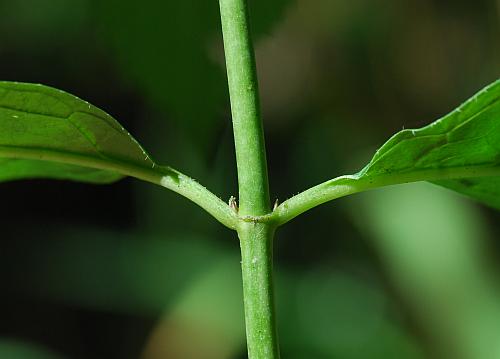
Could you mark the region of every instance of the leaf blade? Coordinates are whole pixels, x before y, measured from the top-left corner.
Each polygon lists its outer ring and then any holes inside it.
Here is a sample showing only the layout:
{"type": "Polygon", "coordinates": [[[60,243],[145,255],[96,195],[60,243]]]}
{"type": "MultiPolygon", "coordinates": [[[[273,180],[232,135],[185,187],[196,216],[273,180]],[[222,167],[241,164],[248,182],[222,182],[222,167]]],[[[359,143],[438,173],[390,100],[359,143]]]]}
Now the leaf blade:
{"type": "Polygon", "coordinates": [[[366,167],[360,172],[359,176],[371,176],[378,175],[382,172],[406,171],[416,169],[445,168],[472,165],[500,164],[500,79],[485,88],[448,115],[420,129],[408,129],[400,131],[393,136],[379,149],[366,167]],[[467,144],[467,151],[463,149],[467,144]]]}
{"type": "MultiPolygon", "coordinates": [[[[117,121],[100,109],[66,92],[43,85],[1,81],[0,86],[0,145],[6,153],[14,153],[16,148],[28,150],[53,151],[97,160],[125,162],[143,167],[147,166],[154,167],[154,163],[138,143],[117,121]]],[[[8,162],[0,162],[0,181],[28,178],[44,177],[66,179],[98,183],[109,183],[124,177],[115,171],[94,168],[86,170],[82,167],[69,164],[42,163],[35,158],[20,158],[10,154],[8,162]]]]}
{"type": "MultiPolygon", "coordinates": [[[[374,177],[386,173],[403,173],[412,171],[436,169],[447,169],[480,166],[500,167],[500,79],[485,88],[449,114],[438,120],[422,128],[405,130],[398,132],[381,147],[370,162],[357,176],[361,177],[374,177]]],[[[432,182],[472,197],[488,205],[500,209],[500,177],[478,177],[480,178],[433,180],[432,182]]]]}

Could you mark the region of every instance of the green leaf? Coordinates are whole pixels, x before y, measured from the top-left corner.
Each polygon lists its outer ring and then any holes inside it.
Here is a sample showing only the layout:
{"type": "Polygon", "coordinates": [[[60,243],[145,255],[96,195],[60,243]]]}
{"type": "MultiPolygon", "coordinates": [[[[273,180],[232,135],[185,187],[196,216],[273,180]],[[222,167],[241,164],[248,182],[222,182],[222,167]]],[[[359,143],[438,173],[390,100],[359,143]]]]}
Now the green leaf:
{"type": "Polygon", "coordinates": [[[357,177],[376,177],[409,173],[416,173],[431,170],[436,170],[436,176],[432,175],[428,179],[438,184],[468,195],[492,206],[500,209],[500,79],[484,89],[450,114],[420,129],[410,129],[401,131],[395,135],[379,149],[371,161],[360,173],[357,177]],[[439,180],[448,177],[447,172],[454,169],[465,170],[464,177],[451,175],[458,178],[439,180]],[[484,177],[480,176],[486,168],[486,173],[492,173],[497,175],[484,177]],[[475,167],[479,172],[475,173],[475,167]]]}
{"type": "Polygon", "coordinates": [[[0,82],[0,182],[4,181],[29,178],[47,178],[66,179],[97,183],[107,183],[115,181],[125,176],[130,176],[162,186],[178,193],[196,203],[229,228],[235,228],[236,215],[232,209],[211,192],[194,180],[167,166],[157,166],[132,136],[113,118],[98,108],[66,92],[42,85],[10,82],[0,82]]]}
{"type": "Polygon", "coordinates": [[[115,171],[98,168],[106,167],[113,168],[112,163],[125,163],[135,166],[152,168],[154,164],[146,153],[129,133],[113,118],[98,108],[68,93],[46,86],[24,83],[0,82],[0,181],[40,177],[66,179],[97,183],[105,183],[115,181],[124,176],[115,171]],[[73,165],[81,164],[86,166],[73,165]]]}
{"type": "Polygon", "coordinates": [[[420,129],[407,129],[399,132],[387,141],[376,153],[371,161],[361,171],[354,175],[339,177],[313,187],[293,197],[281,204],[267,220],[276,220],[279,224],[283,224],[301,213],[322,203],[344,196],[383,186],[420,181],[429,181],[467,195],[488,205],[500,209],[500,79],[478,93],[450,114],[420,129]]]}

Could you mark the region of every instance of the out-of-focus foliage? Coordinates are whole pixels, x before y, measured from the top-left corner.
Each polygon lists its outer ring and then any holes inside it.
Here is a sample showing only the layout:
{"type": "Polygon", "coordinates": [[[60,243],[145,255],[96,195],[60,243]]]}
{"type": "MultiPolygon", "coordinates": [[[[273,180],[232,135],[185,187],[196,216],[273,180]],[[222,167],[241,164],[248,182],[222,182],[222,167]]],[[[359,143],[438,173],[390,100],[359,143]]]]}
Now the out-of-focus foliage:
{"type": "MultiPolygon", "coordinates": [[[[168,358],[237,358],[245,356],[237,240],[192,204],[159,188],[126,180],[105,188],[65,182],[33,181],[2,184],[0,273],[2,297],[0,304],[0,335],[44,346],[68,358],[165,358],[164,342],[169,344],[168,358]]],[[[344,173],[354,173],[392,132],[423,126],[497,78],[500,63],[498,1],[386,0],[382,3],[370,1],[295,0],[291,1],[250,1],[257,40],[257,58],[268,147],[272,193],[281,200],[302,189],[344,173]]],[[[395,192],[390,199],[363,194],[356,199],[343,199],[312,211],[279,230],[275,247],[278,321],[284,358],[360,358],[397,357],[420,358],[456,350],[496,331],[498,322],[487,322],[484,313],[494,309],[498,269],[478,267],[489,260],[475,245],[483,241],[494,264],[497,260],[498,213],[431,192],[430,185],[418,190],[411,189],[405,207],[396,207],[403,193],[395,192]],[[440,323],[466,302],[474,304],[448,323],[440,323]],[[463,282],[468,291],[452,291],[463,282]],[[443,224],[452,222],[455,229],[443,230],[443,224]],[[454,327],[442,337],[442,328],[454,327]],[[439,294],[439,302],[428,299],[439,294]]],[[[0,1],[0,79],[42,83],[67,90],[107,110],[163,161],[194,176],[225,199],[236,193],[236,177],[216,1],[61,1],[0,1]]]]}
{"type": "Polygon", "coordinates": [[[0,339],[0,358],[19,359],[63,359],[58,355],[57,355],[37,346],[30,343],[25,342],[21,342],[13,340],[0,339]]]}
{"type": "Polygon", "coordinates": [[[30,52],[36,49],[36,51],[46,51],[50,52],[50,48],[43,46],[48,39],[52,39],[52,46],[58,47],[61,44],[68,43],[74,43],[74,38],[78,36],[82,29],[85,25],[88,14],[88,0],[75,0],[70,3],[64,0],[55,0],[48,2],[40,0],[26,0],[24,1],[2,1],[0,4],[0,12],[2,15],[2,22],[0,26],[4,45],[3,50],[14,48],[19,51],[30,52]]]}
{"type": "Polygon", "coordinates": [[[313,270],[302,273],[288,273],[285,282],[290,292],[286,298],[277,301],[280,308],[288,308],[287,315],[293,316],[294,327],[287,325],[287,320],[282,320],[281,330],[284,347],[284,356],[292,358],[306,358],[310,356],[322,358],[334,357],[345,358],[366,358],[368,352],[370,358],[387,358],[399,356],[410,359],[423,358],[416,344],[391,316],[391,301],[381,289],[377,280],[369,279],[348,271],[318,266],[313,270]],[[284,303],[291,300],[292,305],[284,303]],[[302,338],[298,342],[297,337],[302,338]]]}
{"type": "MultiPolygon", "coordinates": [[[[56,300],[87,309],[126,314],[145,315],[166,311],[148,338],[143,352],[144,358],[178,357],[183,358],[232,358],[244,347],[243,314],[238,255],[235,251],[208,245],[208,238],[184,237],[166,242],[155,238],[142,237],[140,242],[132,235],[99,234],[82,230],[77,235],[64,232],[65,242],[60,238],[40,243],[36,249],[37,254],[28,258],[32,273],[19,288],[25,293],[35,293],[42,298],[56,300]],[[191,348],[188,337],[199,334],[196,349],[191,348]]],[[[347,272],[325,267],[302,273],[285,269],[279,270],[278,287],[285,295],[278,296],[277,306],[284,314],[279,320],[283,333],[284,351],[292,357],[299,358],[296,354],[310,352],[327,357],[333,353],[341,357],[363,358],[367,349],[373,354],[372,358],[382,358],[399,353],[408,358],[420,358],[415,344],[390,317],[390,301],[377,284],[347,272]],[[359,351],[360,345],[366,351],[359,351]]],[[[4,255],[17,257],[26,244],[21,241],[4,255]]]]}
{"type": "MultiPolygon", "coordinates": [[[[139,2],[112,0],[110,1],[95,1],[95,8],[99,16],[99,27],[105,37],[109,40],[124,76],[140,89],[154,106],[171,114],[171,119],[187,132],[194,141],[190,144],[204,149],[213,142],[213,137],[222,125],[222,117],[227,100],[227,88],[223,63],[220,23],[217,1],[199,1],[195,0],[179,1],[148,0],[139,2]]],[[[256,39],[269,32],[290,1],[286,0],[271,1],[256,0],[250,2],[253,34],[256,39]]]]}
{"type": "Polygon", "coordinates": [[[464,199],[429,184],[411,184],[371,193],[356,201],[353,217],[363,231],[372,235],[374,245],[384,258],[395,284],[404,295],[404,299],[429,335],[429,339],[439,348],[441,357],[467,358],[489,358],[499,356],[500,289],[493,278],[491,258],[486,256],[484,244],[488,237],[487,228],[477,209],[464,199]],[[363,221],[358,215],[364,213],[363,221]]]}

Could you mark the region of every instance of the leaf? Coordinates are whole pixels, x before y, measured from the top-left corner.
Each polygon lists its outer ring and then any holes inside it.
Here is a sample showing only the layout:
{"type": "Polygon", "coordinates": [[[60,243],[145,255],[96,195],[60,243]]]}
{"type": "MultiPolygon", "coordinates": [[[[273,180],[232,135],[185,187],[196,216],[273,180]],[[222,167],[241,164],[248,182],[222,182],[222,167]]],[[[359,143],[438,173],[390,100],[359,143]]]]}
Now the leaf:
{"type": "Polygon", "coordinates": [[[270,217],[262,220],[274,220],[281,224],[285,223],[301,213],[322,203],[344,196],[383,186],[420,181],[429,181],[467,195],[488,205],[500,209],[500,79],[478,93],[450,114],[420,129],[407,129],[399,132],[387,141],[376,153],[370,162],[358,174],[338,177],[315,186],[297,195],[282,203],[270,217]]]}
{"type": "Polygon", "coordinates": [[[141,167],[154,167],[153,162],[131,135],[113,118],[98,108],[66,92],[45,86],[25,83],[0,82],[0,181],[41,177],[74,180],[97,183],[105,183],[115,181],[124,176],[118,172],[74,165],[74,163],[103,165],[107,162],[121,162],[141,167]],[[49,163],[38,159],[53,159],[49,163]]]}
{"type": "Polygon", "coordinates": [[[157,166],[132,136],[113,118],[93,105],[63,91],[41,85],[10,82],[0,82],[0,182],[4,181],[27,178],[49,178],[66,179],[97,183],[107,183],[115,181],[125,176],[130,176],[162,186],[178,193],[196,203],[229,228],[235,228],[236,218],[234,211],[218,197],[194,180],[167,166],[157,166]]]}
{"type": "MultiPolygon", "coordinates": [[[[470,173],[470,178],[464,179],[450,179],[434,181],[435,183],[468,195],[492,206],[500,209],[500,79],[484,89],[450,114],[420,129],[410,129],[401,131],[395,135],[379,149],[369,164],[358,174],[358,178],[392,175],[430,170],[443,170],[442,175],[446,177],[444,170],[462,169],[470,173]],[[476,177],[473,169],[479,167],[483,170],[490,168],[492,173],[496,171],[496,176],[476,177]]],[[[437,173],[437,180],[441,176],[437,173]]]]}

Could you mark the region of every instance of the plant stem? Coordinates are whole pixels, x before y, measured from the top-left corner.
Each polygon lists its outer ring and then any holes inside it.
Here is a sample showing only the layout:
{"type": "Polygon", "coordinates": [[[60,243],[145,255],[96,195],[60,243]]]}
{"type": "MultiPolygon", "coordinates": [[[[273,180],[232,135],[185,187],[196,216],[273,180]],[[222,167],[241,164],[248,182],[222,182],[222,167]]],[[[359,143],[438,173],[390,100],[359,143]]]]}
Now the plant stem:
{"type": "Polygon", "coordinates": [[[274,304],[272,270],[273,254],[273,240],[275,228],[267,224],[259,223],[242,223],[238,232],[239,234],[242,258],[242,267],[244,299],[248,352],[249,359],[279,359],[279,351],[274,313],[274,304]]]}
{"type": "Polygon", "coordinates": [[[226,63],[231,104],[233,127],[236,152],[239,192],[239,210],[241,215],[260,215],[268,213],[270,208],[266,156],[263,131],[259,108],[258,86],[256,74],[254,54],[249,31],[247,4],[245,0],[219,0],[220,4],[226,63]]]}
{"type": "MultiPolygon", "coordinates": [[[[247,0],[219,0],[220,6],[232,116],[238,174],[239,194],[239,218],[247,216],[261,216],[270,213],[270,205],[265,145],[262,122],[260,116],[258,89],[253,48],[250,36],[247,0]]],[[[242,263],[243,289],[249,359],[279,359],[279,354],[274,309],[272,271],[272,249],[275,226],[269,223],[253,223],[240,220],[237,230],[240,240],[242,263]]]]}
{"type": "Polygon", "coordinates": [[[449,168],[432,169],[384,174],[375,176],[367,176],[351,175],[338,177],[322,183],[308,189],[296,195],[285,201],[275,209],[273,213],[259,218],[251,218],[256,222],[267,222],[274,223],[278,226],[282,225],[306,211],[319,205],[332,200],[349,195],[373,189],[392,185],[423,181],[433,182],[447,180],[468,178],[493,177],[500,175],[500,166],[480,165],[478,166],[469,166],[449,168]]]}

